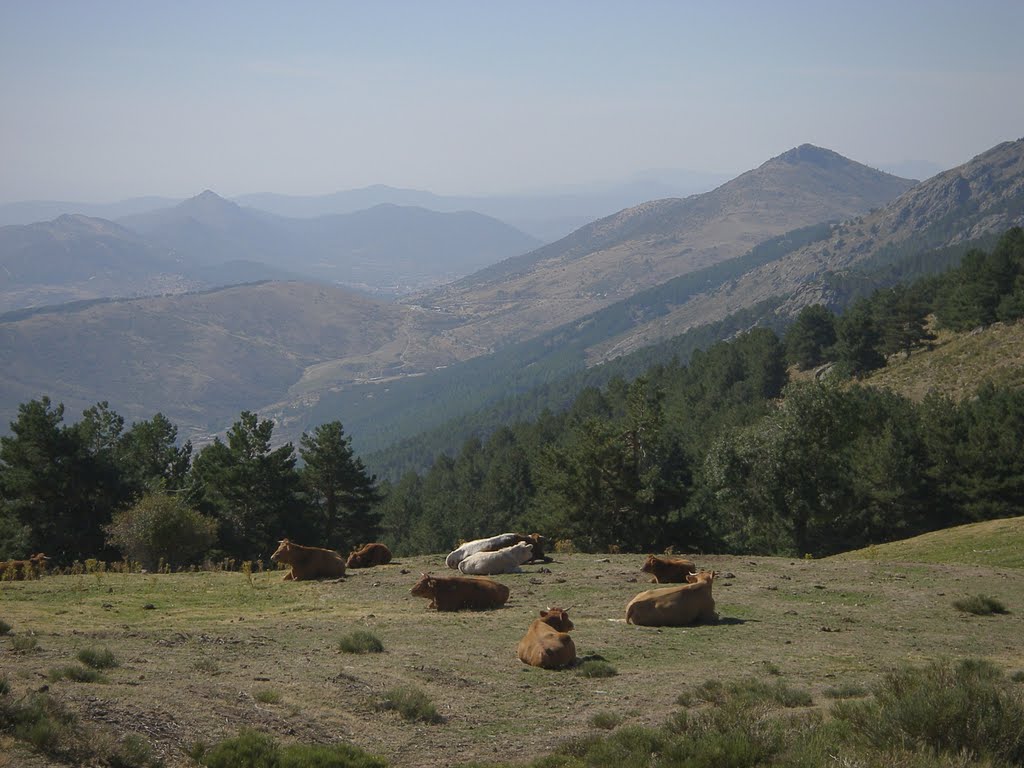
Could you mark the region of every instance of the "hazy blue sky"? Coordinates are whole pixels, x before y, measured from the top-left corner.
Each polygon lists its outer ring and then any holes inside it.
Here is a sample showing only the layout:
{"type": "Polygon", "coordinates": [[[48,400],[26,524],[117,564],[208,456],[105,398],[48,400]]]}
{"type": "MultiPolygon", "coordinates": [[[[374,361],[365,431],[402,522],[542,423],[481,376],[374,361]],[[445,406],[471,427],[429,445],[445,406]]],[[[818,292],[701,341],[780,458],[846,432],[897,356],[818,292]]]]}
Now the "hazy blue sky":
{"type": "Polygon", "coordinates": [[[209,187],[225,195],[267,191],[309,195],[379,183],[450,193],[491,193],[618,178],[652,167],[737,173],[806,141],[874,166],[924,160],[950,168],[999,142],[1024,136],[1024,1],[690,2],[490,2],[214,2],[0,0],[0,201],[35,199],[111,200],[147,194],[189,196],[209,187]]]}

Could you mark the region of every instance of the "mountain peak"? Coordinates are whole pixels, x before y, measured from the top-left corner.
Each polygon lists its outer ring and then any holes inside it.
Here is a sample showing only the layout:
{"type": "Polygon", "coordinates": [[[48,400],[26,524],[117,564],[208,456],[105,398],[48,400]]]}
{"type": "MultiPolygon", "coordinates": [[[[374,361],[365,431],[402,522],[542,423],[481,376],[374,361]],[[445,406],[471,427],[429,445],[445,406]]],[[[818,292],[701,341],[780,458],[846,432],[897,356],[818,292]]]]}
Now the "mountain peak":
{"type": "Polygon", "coordinates": [[[195,196],[184,201],[177,206],[178,210],[189,213],[214,214],[223,212],[232,213],[239,209],[238,205],[220,196],[208,189],[195,196]]]}
{"type": "Polygon", "coordinates": [[[831,150],[819,147],[808,143],[805,143],[778,156],[774,160],[794,165],[804,163],[826,168],[841,164],[846,165],[854,162],[831,150]]]}

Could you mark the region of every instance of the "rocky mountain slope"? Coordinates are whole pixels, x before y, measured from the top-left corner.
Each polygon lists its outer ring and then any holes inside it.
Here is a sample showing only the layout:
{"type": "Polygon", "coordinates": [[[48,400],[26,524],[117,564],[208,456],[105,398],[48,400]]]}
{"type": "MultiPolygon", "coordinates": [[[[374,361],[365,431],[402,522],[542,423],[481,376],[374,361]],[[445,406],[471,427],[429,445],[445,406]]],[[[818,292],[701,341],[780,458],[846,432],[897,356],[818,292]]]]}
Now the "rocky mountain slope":
{"type": "Polygon", "coordinates": [[[903,253],[918,252],[971,240],[1024,223],[1024,139],[1002,143],[963,164],[919,184],[885,206],[837,225],[830,238],[798,249],[780,259],[757,268],[719,288],[696,297],[652,322],[641,324],[591,349],[591,362],[614,357],[645,346],[774,297],[783,297],[790,315],[809,304],[832,302],[829,276],[858,268],[882,265],[903,253]]]}
{"type": "Polygon", "coordinates": [[[522,256],[512,258],[431,293],[414,298],[417,304],[453,314],[462,322],[449,341],[488,349],[527,338],[585,315],[678,276],[741,255],[768,238],[809,224],[852,217],[887,203],[911,187],[913,182],[884,174],[824,149],[804,144],[773,159],[710,192],[685,198],[651,201],[597,221],[559,241],[522,256]]]}

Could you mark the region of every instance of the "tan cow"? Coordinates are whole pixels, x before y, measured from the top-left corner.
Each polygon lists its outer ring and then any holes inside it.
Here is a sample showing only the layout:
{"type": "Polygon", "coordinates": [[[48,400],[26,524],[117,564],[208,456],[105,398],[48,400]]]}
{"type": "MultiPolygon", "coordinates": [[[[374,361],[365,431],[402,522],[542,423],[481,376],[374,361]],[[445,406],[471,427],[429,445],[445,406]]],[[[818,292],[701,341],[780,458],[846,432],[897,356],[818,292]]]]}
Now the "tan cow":
{"type": "Polygon", "coordinates": [[[696,573],[697,569],[693,561],[684,558],[649,555],[641,568],[642,571],[653,575],[653,583],[685,583],[689,574],[696,573]]]}
{"type": "Polygon", "coordinates": [[[679,586],[648,590],[637,595],[626,606],[626,622],[637,625],[652,626],[683,626],[706,621],[711,622],[717,620],[712,592],[712,585],[715,575],[715,571],[703,571],[686,576],[688,583],[679,586]]]}
{"type": "Polygon", "coordinates": [[[351,552],[346,562],[346,566],[353,569],[362,568],[368,568],[389,563],[392,558],[392,554],[388,547],[381,543],[371,543],[351,552]]]}
{"type": "Polygon", "coordinates": [[[43,575],[46,571],[47,564],[50,558],[43,553],[37,553],[24,560],[0,561],[0,580],[23,580],[36,578],[43,575]]]}
{"type": "Polygon", "coordinates": [[[517,648],[518,659],[527,664],[547,669],[558,669],[572,664],[576,658],[576,651],[573,639],[568,633],[574,626],[568,615],[568,609],[549,608],[540,612],[540,617],[532,622],[526,634],[519,642],[517,648]]]}
{"type": "Polygon", "coordinates": [[[336,551],[327,549],[296,544],[285,538],[279,542],[279,547],[271,556],[271,561],[291,565],[291,570],[284,576],[284,580],[311,580],[343,577],[345,573],[345,560],[336,551]]]}
{"type": "Polygon", "coordinates": [[[435,608],[439,611],[457,611],[463,609],[485,610],[502,606],[508,599],[510,592],[508,587],[491,579],[461,576],[437,577],[427,574],[423,574],[410,591],[412,595],[431,599],[428,608],[435,608]]]}
{"type": "Polygon", "coordinates": [[[468,556],[458,564],[458,570],[464,574],[481,575],[489,575],[505,573],[518,573],[522,571],[520,566],[532,558],[532,546],[526,542],[519,542],[514,545],[494,551],[481,551],[468,556]]]}

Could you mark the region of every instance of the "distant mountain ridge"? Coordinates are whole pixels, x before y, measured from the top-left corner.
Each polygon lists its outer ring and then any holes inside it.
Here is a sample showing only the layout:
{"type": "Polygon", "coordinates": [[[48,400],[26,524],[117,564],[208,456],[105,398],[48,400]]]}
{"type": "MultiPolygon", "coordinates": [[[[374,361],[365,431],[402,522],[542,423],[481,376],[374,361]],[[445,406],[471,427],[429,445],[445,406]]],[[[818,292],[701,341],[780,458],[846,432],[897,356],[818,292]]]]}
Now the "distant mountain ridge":
{"type": "Polygon", "coordinates": [[[393,295],[440,284],[511,255],[536,248],[539,241],[493,218],[474,213],[449,214],[408,207],[384,206],[351,214],[310,219],[287,219],[237,205],[209,191],[170,207],[124,217],[117,222],[68,213],[50,222],[0,227],[0,284],[0,311],[93,298],[151,295],[269,279],[302,279],[344,284],[367,292],[393,295]]]}

